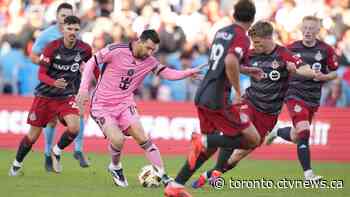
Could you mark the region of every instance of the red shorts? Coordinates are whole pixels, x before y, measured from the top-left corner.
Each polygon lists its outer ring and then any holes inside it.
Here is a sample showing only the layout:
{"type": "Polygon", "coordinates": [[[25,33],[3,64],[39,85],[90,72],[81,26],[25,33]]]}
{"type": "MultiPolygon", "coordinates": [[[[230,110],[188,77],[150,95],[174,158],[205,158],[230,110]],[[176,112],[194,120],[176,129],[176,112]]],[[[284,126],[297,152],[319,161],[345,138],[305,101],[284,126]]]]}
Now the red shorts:
{"type": "Polygon", "coordinates": [[[303,101],[294,99],[288,99],[286,102],[287,107],[291,118],[293,122],[294,128],[298,122],[303,121],[309,121],[310,125],[312,121],[314,115],[317,110],[317,107],[310,107],[306,105],[303,101]]]}
{"type": "Polygon", "coordinates": [[[261,139],[261,141],[262,143],[264,139],[267,134],[273,129],[276,124],[278,120],[278,115],[273,115],[264,113],[256,110],[256,108],[251,104],[246,101],[244,101],[244,104],[240,106],[242,107],[240,109],[241,113],[245,113],[253,124],[257,130],[260,135],[261,139]]]}
{"type": "Polygon", "coordinates": [[[70,97],[63,99],[48,98],[42,97],[35,97],[28,115],[27,122],[29,124],[33,126],[41,127],[45,127],[47,123],[57,116],[58,116],[60,120],[63,120],[63,117],[69,114],[79,115],[79,110],[75,102],[75,97],[70,97]]]}
{"type": "Polygon", "coordinates": [[[202,107],[197,106],[198,117],[200,121],[200,125],[201,133],[206,134],[221,132],[225,135],[230,136],[235,136],[239,134],[243,130],[247,128],[250,124],[249,119],[246,117],[241,115],[239,111],[239,106],[233,106],[229,108],[221,110],[212,110],[202,107]]]}

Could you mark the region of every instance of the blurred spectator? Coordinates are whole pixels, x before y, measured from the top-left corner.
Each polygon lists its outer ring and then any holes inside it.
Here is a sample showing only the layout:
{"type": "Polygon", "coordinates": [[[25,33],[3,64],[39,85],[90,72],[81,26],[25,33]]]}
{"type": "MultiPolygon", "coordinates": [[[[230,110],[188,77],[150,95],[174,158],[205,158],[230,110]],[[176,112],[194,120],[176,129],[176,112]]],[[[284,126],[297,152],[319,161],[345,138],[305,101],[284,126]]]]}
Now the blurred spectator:
{"type": "Polygon", "coordinates": [[[331,81],[329,85],[330,85],[330,87],[328,91],[326,93],[323,105],[325,106],[334,107],[346,107],[348,104],[346,98],[346,96],[342,90],[342,81],[339,77],[338,79],[331,81]]]}

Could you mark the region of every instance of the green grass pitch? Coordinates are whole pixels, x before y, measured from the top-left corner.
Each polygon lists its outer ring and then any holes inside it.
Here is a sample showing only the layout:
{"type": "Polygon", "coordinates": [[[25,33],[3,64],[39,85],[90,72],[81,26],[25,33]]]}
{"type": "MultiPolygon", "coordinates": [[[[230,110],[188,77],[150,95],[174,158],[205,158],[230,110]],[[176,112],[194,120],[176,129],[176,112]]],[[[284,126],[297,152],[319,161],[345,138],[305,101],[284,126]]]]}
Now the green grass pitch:
{"type": "MultiPolygon", "coordinates": [[[[154,197],[163,196],[163,188],[152,189],[148,188],[144,188],[137,182],[137,175],[142,166],[148,164],[143,156],[127,155],[123,155],[122,161],[124,169],[130,185],[128,188],[119,188],[114,186],[110,176],[107,172],[106,167],[109,161],[109,156],[106,154],[97,154],[89,153],[88,155],[92,163],[91,167],[84,169],[80,168],[76,160],[74,160],[71,153],[64,153],[62,160],[63,170],[62,174],[46,173],[43,166],[43,154],[39,152],[31,152],[27,157],[24,163],[24,176],[16,177],[9,177],[8,172],[9,166],[15,155],[15,151],[1,150],[0,153],[1,162],[0,167],[0,196],[7,197],[98,197],[154,197]]],[[[253,197],[297,197],[301,196],[316,197],[350,197],[350,165],[343,163],[335,163],[313,162],[314,170],[325,177],[327,181],[334,180],[342,180],[343,188],[333,189],[304,189],[300,188],[296,189],[253,189],[249,188],[237,189],[233,189],[226,185],[224,189],[220,190],[216,190],[208,186],[200,190],[189,189],[190,193],[196,197],[232,197],[236,196],[253,197]]],[[[277,181],[284,178],[295,179],[300,179],[301,175],[300,168],[297,161],[259,161],[246,159],[238,167],[224,176],[227,181],[232,177],[235,179],[265,179],[277,181]]],[[[184,161],[184,157],[170,156],[165,156],[164,159],[169,175],[174,176],[184,161]]],[[[209,161],[200,171],[213,165],[213,161],[209,161]]],[[[198,177],[197,173],[194,177],[198,177]]]]}

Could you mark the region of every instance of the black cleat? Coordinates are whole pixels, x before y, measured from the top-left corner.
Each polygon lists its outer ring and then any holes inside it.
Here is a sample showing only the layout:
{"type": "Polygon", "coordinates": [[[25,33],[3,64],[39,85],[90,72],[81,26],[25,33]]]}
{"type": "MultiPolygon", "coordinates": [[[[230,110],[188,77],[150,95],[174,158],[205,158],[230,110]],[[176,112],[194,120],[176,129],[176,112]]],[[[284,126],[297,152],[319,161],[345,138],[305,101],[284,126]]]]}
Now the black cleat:
{"type": "Polygon", "coordinates": [[[45,155],[45,168],[47,172],[53,172],[53,167],[52,160],[51,156],[49,156],[45,155]]]}
{"type": "Polygon", "coordinates": [[[82,168],[86,168],[90,166],[90,162],[89,161],[81,151],[75,151],[73,156],[74,156],[75,159],[79,161],[79,164],[82,168]]]}

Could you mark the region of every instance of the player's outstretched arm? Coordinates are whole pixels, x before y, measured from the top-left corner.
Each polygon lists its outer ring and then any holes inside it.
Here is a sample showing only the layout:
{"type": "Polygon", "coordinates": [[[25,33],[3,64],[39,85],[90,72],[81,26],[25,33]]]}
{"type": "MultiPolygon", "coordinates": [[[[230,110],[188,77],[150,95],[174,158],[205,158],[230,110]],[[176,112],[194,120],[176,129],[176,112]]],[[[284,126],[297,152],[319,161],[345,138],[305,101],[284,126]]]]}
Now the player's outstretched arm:
{"type": "Polygon", "coordinates": [[[97,67],[96,62],[95,60],[96,56],[94,56],[88,60],[89,61],[85,63],[84,66],[81,82],[79,90],[77,95],[76,98],[77,105],[82,109],[82,107],[88,99],[89,98],[89,94],[88,91],[91,83],[94,77],[94,71],[97,67]]]}
{"type": "Polygon", "coordinates": [[[225,60],[225,68],[226,76],[227,76],[230,83],[232,85],[236,92],[236,97],[239,98],[241,97],[240,86],[239,73],[240,75],[240,68],[238,60],[234,54],[229,53],[229,54],[226,55],[225,60]]]}
{"type": "Polygon", "coordinates": [[[159,76],[165,79],[170,80],[180,80],[188,77],[195,76],[200,73],[200,69],[196,68],[189,69],[178,71],[180,70],[171,69],[167,67],[165,67],[159,71],[159,76]]]}
{"type": "Polygon", "coordinates": [[[240,73],[244,74],[255,79],[255,80],[259,80],[262,79],[264,73],[262,69],[255,67],[248,66],[244,65],[241,65],[240,68],[240,73]]]}
{"type": "Polygon", "coordinates": [[[315,78],[316,74],[314,70],[311,69],[310,65],[306,64],[305,64],[301,66],[297,69],[296,70],[296,74],[310,78],[315,78]]]}
{"type": "Polygon", "coordinates": [[[322,72],[316,72],[316,75],[314,79],[320,81],[329,81],[333,80],[337,78],[337,74],[336,71],[332,71],[327,74],[323,74],[322,72]]]}

